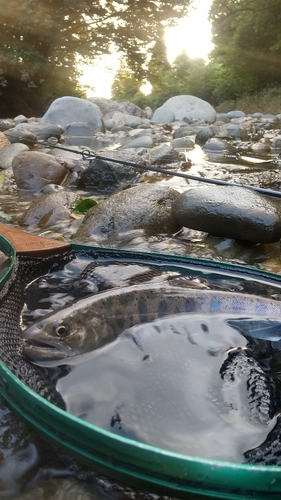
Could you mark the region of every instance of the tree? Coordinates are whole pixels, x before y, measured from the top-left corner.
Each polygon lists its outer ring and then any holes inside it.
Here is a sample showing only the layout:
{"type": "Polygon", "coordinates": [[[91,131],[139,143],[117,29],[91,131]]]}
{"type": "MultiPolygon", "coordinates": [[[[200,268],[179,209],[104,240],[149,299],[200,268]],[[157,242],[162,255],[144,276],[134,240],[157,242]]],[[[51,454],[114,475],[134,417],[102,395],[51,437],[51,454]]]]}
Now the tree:
{"type": "Polygon", "coordinates": [[[178,18],[185,14],[190,0],[79,0],[11,0],[7,2],[0,0],[1,29],[0,34],[0,88],[2,95],[0,109],[1,115],[7,104],[10,113],[14,111],[12,99],[19,99],[16,112],[24,112],[22,108],[41,113],[48,99],[69,93],[77,93],[77,57],[92,59],[115,49],[123,52],[127,59],[129,67],[140,81],[143,77],[149,51],[157,37],[157,31],[160,25],[170,25],[178,18]]]}
{"type": "Polygon", "coordinates": [[[139,90],[141,86],[141,82],[134,77],[134,72],[130,69],[125,61],[122,61],[118,70],[115,75],[112,85],[111,90],[111,95],[113,100],[121,101],[132,101],[135,95],[139,90]]]}
{"type": "Polygon", "coordinates": [[[229,98],[247,93],[258,91],[268,86],[281,82],[281,34],[280,30],[281,20],[281,8],[280,0],[214,0],[210,12],[210,18],[212,22],[214,49],[212,56],[213,61],[221,65],[221,70],[224,75],[224,92],[229,87],[229,98]]]}

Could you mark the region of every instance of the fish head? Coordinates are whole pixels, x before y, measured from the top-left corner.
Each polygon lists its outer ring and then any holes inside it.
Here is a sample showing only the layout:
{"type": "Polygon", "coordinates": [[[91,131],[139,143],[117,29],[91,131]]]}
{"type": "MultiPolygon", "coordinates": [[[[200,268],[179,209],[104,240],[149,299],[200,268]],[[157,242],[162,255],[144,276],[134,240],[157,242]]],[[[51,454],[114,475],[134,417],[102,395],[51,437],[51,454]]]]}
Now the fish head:
{"type": "Polygon", "coordinates": [[[74,356],[83,354],[96,349],[105,343],[109,335],[110,339],[115,338],[114,332],[110,325],[106,325],[103,318],[88,319],[86,315],[80,314],[68,315],[65,319],[63,311],[56,313],[52,313],[43,318],[30,326],[23,331],[23,355],[35,364],[40,364],[44,362],[66,360],[74,356]]]}

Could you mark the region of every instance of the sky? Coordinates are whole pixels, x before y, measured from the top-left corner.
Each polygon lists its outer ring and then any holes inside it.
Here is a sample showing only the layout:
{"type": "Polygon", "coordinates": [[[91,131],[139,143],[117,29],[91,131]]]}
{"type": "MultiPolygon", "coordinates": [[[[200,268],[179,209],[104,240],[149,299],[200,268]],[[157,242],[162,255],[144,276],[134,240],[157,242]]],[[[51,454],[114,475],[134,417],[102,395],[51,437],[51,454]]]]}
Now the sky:
{"type": "MultiPolygon", "coordinates": [[[[167,49],[167,55],[170,62],[172,62],[184,49],[190,58],[203,58],[207,60],[209,54],[212,49],[211,34],[211,26],[208,20],[208,12],[213,0],[194,0],[189,16],[179,21],[177,26],[166,30],[165,38],[167,49]]],[[[119,60],[115,53],[103,57],[100,61],[96,61],[93,66],[82,66],[81,68],[83,75],[80,79],[81,85],[86,86],[87,97],[96,96],[110,98],[110,92],[115,73],[119,66],[119,60]],[[94,91],[87,87],[94,87],[94,91]]]]}

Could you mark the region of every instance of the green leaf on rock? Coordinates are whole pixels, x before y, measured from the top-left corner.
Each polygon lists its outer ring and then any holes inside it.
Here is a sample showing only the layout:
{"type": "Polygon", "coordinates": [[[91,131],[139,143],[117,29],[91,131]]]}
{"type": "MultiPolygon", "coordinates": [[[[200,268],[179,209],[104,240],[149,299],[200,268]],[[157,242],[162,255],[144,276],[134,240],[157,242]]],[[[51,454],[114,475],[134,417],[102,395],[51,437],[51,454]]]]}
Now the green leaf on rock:
{"type": "Polygon", "coordinates": [[[86,198],[74,204],[73,208],[73,212],[77,213],[84,214],[92,207],[96,205],[97,203],[96,201],[90,198],[86,198]]]}

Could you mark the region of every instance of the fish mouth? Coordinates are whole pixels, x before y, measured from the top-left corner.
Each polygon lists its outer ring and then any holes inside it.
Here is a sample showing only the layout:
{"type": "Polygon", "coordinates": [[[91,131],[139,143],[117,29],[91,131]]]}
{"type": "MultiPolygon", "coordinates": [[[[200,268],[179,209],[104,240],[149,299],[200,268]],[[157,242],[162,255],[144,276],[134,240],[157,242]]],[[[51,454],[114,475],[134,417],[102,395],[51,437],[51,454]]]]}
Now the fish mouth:
{"type": "Polygon", "coordinates": [[[32,341],[23,338],[22,354],[29,360],[36,364],[45,361],[53,361],[62,360],[74,356],[75,353],[67,346],[58,343],[46,342],[41,339],[32,339],[32,341]]]}

